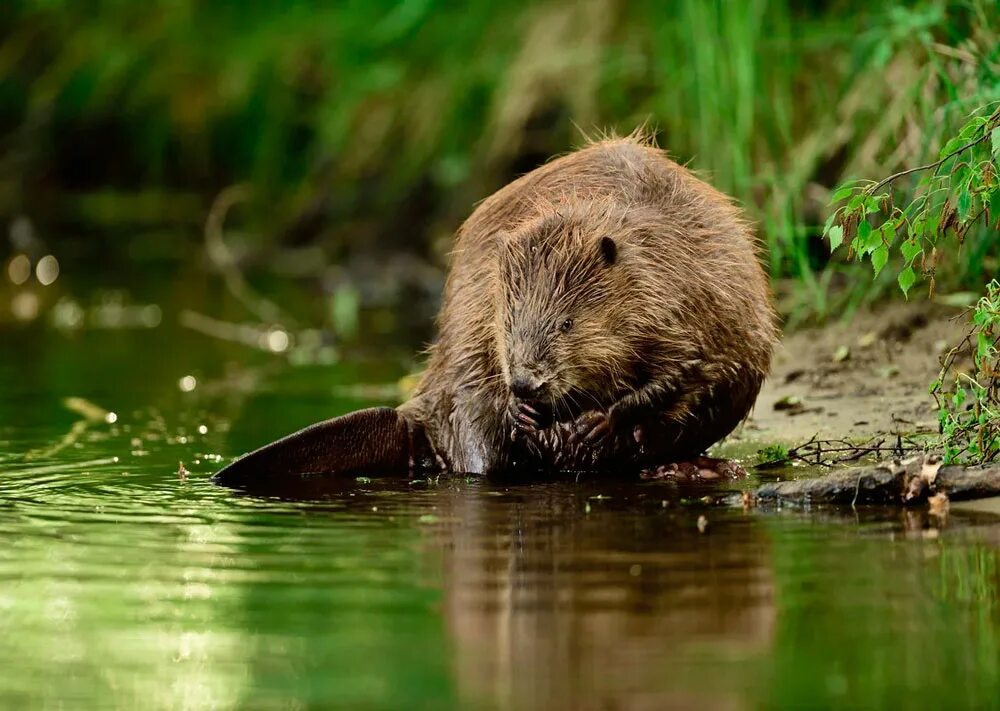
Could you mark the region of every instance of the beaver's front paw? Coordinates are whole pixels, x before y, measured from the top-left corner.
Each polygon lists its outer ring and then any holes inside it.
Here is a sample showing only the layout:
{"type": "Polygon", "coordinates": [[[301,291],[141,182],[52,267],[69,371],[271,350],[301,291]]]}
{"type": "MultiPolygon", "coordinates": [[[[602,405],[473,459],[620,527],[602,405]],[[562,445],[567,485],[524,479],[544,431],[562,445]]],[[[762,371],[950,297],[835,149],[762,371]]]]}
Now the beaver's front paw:
{"type": "Polygon", "coordinates": [[[512,438],[521,433],[532,435],[537,435],[547,424],[545,415],[537,408],[525,402],[515,400],[511,400],[508,407],[508,414],[513,425],[512,438]]]}
{"type": "Polygon", "coordinates": [[[612,432],[612,418],[608,413],[592,410],[582,414],[574,421],[570,439],[570,444],[595,444],[604,440],[612,432]]]}

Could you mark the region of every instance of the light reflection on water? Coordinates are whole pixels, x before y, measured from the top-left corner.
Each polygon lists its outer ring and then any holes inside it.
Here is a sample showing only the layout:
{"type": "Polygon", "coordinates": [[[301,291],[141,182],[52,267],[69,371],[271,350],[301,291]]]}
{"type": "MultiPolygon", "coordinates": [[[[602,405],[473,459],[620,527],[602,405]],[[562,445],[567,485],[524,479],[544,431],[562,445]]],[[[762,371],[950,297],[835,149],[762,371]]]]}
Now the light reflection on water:
{"type": "Polygon", "coordinates": [[[207,482],[218,454],[232,455],[299,425],[364,403],[334,400],[330,394],[380,366],[290,370],[243,362],[241,353],[172,333],[186,348],[160,353],[136,335],[88,342],[88,349],[27,343],[0,351],[0,413],[0,707],[306,707],[701,708],[954,705],[989,708],[1000,696],[1000,628],[995,516],[955,511],[943,529],[923,515],[875,511],[812,513],[711,510],[681,503],[661,484],[556,483],[506,488],[459,478],[432,483],[348,482],[317,500],[246,497],[207,482]],[[100,411],[66,409],[65,398],[77,396],[99,405],[100,411]],[[185,392],[177,383],[197,372],[197,387],[185,392]],[[710,523],[701,535],[695,521],[703,513],[710,523]],[[130,360],[136,352],[152,354],[140,364],[130,360]],[[178,477],[181,460],[191,474],[178,477]]]}

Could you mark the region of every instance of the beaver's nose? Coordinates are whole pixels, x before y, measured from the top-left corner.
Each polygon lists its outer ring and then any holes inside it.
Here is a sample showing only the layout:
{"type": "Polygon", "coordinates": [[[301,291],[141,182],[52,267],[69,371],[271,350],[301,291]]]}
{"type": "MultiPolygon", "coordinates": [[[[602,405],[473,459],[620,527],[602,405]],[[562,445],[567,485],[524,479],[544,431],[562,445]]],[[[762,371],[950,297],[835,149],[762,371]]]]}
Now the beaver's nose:
{"type": "Polygon", "coordinates": [[[513,393],[516,397],[525,400],[537,399],[544,391],[547,384],[544,380],[530,373],[521,371],[513,374],[510,386],[513,393]]]}

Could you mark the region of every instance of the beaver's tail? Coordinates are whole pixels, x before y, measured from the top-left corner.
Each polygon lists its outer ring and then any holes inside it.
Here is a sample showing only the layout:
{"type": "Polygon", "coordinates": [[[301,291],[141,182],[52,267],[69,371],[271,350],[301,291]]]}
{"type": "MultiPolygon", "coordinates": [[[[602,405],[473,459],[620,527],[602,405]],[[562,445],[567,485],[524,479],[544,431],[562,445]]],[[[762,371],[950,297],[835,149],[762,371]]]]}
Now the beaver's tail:
{"type": "Polygon", "coordinates": [[[382,407],[362,410],[315,424],[262,447],[236,460],[215,474],[212,480],[222,485],[249,490],[270,489],[283,486],[313,475],[344,477],[409,477],[437,466],[423,426],[392,408],[382,407]]]}

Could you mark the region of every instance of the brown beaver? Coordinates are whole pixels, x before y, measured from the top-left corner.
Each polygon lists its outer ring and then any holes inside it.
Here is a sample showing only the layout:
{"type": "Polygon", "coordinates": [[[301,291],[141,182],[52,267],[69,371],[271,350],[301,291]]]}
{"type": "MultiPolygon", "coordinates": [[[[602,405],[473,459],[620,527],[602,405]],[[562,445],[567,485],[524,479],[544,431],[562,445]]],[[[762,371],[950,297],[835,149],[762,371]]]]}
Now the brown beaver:
{"type": "Polygon", "coordinates": [[[732,431],[749,412],[766,375],[777,336],[776,320],[751,228],[731,201],[639,136],[598,141],[532,171],[486,199],[459,229],[438,324],[439,334],[414,397],[396,410],[378,407],[318,424],[235,462],[217,475],[221,481],[238,483],[260,475],[299,472],[405,474],[439,466],[462,472],[639,469],[695,456],[732,431]]]}

